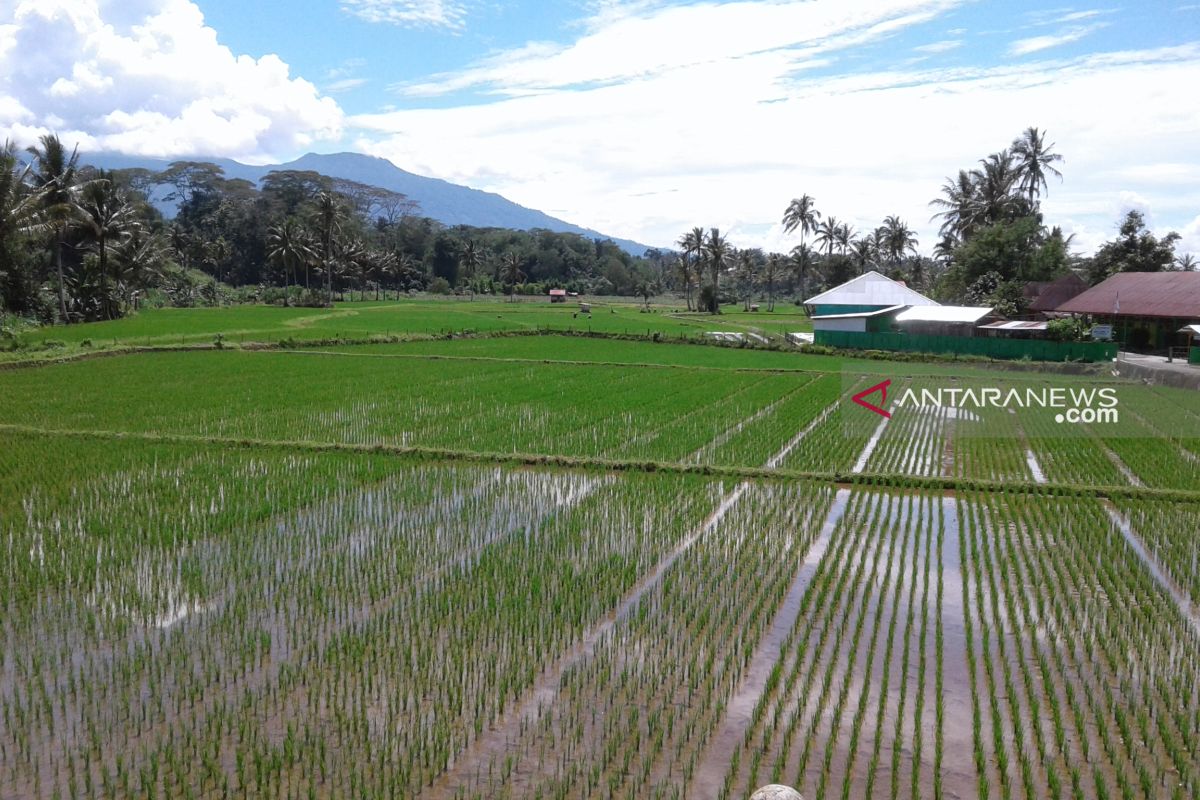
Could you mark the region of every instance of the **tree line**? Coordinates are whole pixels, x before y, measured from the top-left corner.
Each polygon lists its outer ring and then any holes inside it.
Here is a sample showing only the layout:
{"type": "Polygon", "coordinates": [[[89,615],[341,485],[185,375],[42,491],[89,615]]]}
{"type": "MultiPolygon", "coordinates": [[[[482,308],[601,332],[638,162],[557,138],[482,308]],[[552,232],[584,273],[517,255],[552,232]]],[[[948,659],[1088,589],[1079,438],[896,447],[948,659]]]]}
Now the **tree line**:
{"type": "Polygon", "coordinates": [[[611,241],[593,241],[577,234],[444,225],[421,215],[419,205],[401,193],[308,171],[277,170],[258,183],[227,177],[218,164],[178,160],[161,172],[139,169],[104,171],[81,164],[78,149],[69,149],[56,135],[46,135],[34,146],[20,152],[10,141],[0,151],[0,310],[50,323],[112,319],[145,304],[185,306],[247,301],[323,306],[340,297],[381,298],[416,291],[543,295],[550,286],[594,294],[649,295],[660,287],[654,261],[628,254],[611,241]],[[158,207],[175,208],[174,218],[166,219],[158,207]]]}
{"type": "Polygon", "coordinates": [[[1073,272],[1093,285],[1120,271],[1195,270],[1194,256],[1175,253],[1176,232],[1159,237],[1148,230],[1142,213],[1130,210],[1120,222],[1118,236],[1100,247],[1091,258],[1071,254],[1072,236],[1045,224],[1040,204],[1051,177],[1060,179],[1063,159],[1041,130],[1030,126],[1008,146],[946,180],[938,197],[931,201],[940,236],[931,258],[917,253],[918,239],[903,219],[890,215],[874,228],[859,232],[833,215],[824,216],[808,193],[790,201],[781,219],[785,234],[799,233],[800,242],[786,254],[734,249],[718,229],[693,228],[679,239],[673,277],[689,308],[717,312],[721,302],[741,301],[748,309],[753,295],[764,297],[772,310],[777,288],[796,293],[797,301],[875,269],[944,303],[992,306],[1013,317],[1027,312],[1027,283],[1051,281],[1073,272]]]}

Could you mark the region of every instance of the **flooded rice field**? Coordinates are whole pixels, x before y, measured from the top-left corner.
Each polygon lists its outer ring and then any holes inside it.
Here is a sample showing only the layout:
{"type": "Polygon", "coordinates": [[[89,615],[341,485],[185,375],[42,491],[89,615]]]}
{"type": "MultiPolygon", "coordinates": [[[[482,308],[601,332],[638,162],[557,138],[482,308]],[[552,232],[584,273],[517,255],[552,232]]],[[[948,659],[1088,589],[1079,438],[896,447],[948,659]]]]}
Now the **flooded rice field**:
{"type": "MultiPolygon", "coordinates": [[[[469,426],[492,426],[496,453],[550,441],[557,452],[671,459],[683,469],[548,468],[288,445],[285,419],[235,417],[217,401],[194,421],[197,430],[265,437],[247,441],[160,440],[133,425],[134,436],[0,430],[7,479],[0,487],[0,800],[32,798],[742,798],[769,781],[794,785],[810,798],[1200,798],[1200,514],[1194,501],[1200,446],[1160,429],[1166,406],[1151,393],[1133,397],[1125,436],[1086,426],[1067,437],[1044,415],[938,408],[847,422],[848,398],[874,379],[746,374],[725,378],[710,391],[702,377],[661,389],[632,384],[646,413],[595,404],[564,418],[546,411],[562,383],[488,410],[483,384],[525,367],[488,365],[474,378],[443,374],[437,401],[424,396],[404,406],[403,425],[416,430],[448,403],[479,411],[469,426]],[[713,471],[721,463],[763,470],[713,471]],[[1107,487],[1099,498],[1077,487],[1107,487]]],[[[386,441],[383,402],[296,416],[304,436],[356,444],[386,441]]],[[[419,441],[450,447],[461,441],[447,428],[419,441]]],[[[929,387],[929,379],[899,378],[892,390],[929,387]]],[[[582,394],[592,378],[570,375],[582,394]]]]}

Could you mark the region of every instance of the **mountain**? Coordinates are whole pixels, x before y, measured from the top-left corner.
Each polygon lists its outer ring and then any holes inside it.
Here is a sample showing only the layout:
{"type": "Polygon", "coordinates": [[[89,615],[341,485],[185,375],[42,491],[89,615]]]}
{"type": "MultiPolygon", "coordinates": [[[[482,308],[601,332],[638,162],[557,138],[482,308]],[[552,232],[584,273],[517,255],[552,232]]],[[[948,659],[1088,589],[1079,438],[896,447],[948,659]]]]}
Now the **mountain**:
{"type": "MultiPolygon", "coordinates": [[[[228,159],[191,157],[186,160],[212,162],[222,167],[228,179],[239,178],[259,183],[265,175],[274,170],[311,170],[330,177],[346,179],[404,194],[420,204],[420,213],[447,225],[464,225],[528,230],[537,228],[578,234],[594,240],[610,239],[631,255],[641,255],[648,249],[647,245],[614,237],[549,216],[543,212],[521,206],[499,195],[408,172],[385,159],[354,153],[322,154],[309,153],[291,162],[273,165],[249,165],[228,159]]],[[[88,155],[85,160],[94,166],[106,169],[142,168],[154,171],[163,171],[172,161],[110,153],[88,155]]],[[[175,209],[161,203],[161,193],[152,197],[164,213],[171,217],[175,209]]]]}

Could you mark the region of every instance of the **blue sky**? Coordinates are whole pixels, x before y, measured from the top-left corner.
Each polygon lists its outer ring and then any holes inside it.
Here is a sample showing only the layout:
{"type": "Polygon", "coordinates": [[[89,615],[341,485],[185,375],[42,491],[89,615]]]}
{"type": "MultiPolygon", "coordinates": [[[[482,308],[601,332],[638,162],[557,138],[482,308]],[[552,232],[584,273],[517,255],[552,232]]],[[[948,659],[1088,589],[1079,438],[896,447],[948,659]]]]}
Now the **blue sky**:
{"type": "MultiPolygon", "coordinates": [[[[488,101],[487,95],[465,90],[436,97],[407,98],[395,90],[397,86],[469,67],[481,60],[537,41],[568,46],[582,35],[606,5],[569,0],[562,2],[377,3],[411,8],[415,18],[405,23],[370,21],[359,8],[332,0],[305,0],[284,4],[249,4],[235,0],[201,0],[198,4],[207,21],[234,52],[254,54],[274,53],[324,91],[334,93],[348,114],[370,113],[385,109],[443,107],[488,101]],[[443,25],[425,20],[419,12],[424,7],[456,10],[443,25]]],[[[829,65],[810,72],[814,76],[865,73],[910,66],[919,57],[923,66],[990,67],[1052,54],[1060,59],[1114,50],[1161,48],[1200,40],[1200,4],[1169,0],[1104,4],[1039,3],[1015,0],[951,4],[941,13],[840,54],[829,65]],[[1013,45],[1026,40],[1029,53],[1014,54],[1013,45]]],[[[641,4],[652,9],[706,4],[681,2],[641,4]]],[[[612,57],[619,60],[623,53],[614,49],[612,57]]]]}
{"type": "Polygon", "coordinates": [[[927,253],[936,240],[928,206],[944,178],[1005,145],[1030,124],[1044,128],[1066,158],[1063,183],[1053,182],[1045,206],[1047,221],[1074,233],[1081,253],[1110,237],[1123,210],[1139,207],[1157,229],[1183,232],[1184,249],[1200,253],[1200,0],[1102,3],[968,2],[964,0],[750,0],[691,3],[650,0],[570,0],[558,3],[499,0],[302,0],[285,4],[221,0],[0,0],[0,127],[20,142],[52,129],[89,147],[160,156],[219,155],[260,162],[285,160],[309,151],[354,150],[388,158],[403,168],[492,191],[576,223],[655,245],[667,245],[692,225],[721,226],[737,244],[789,249],[778,219],[789,198],[807,191],[822,210],[863,230],[896,213],[916,228],[927,253]]]}

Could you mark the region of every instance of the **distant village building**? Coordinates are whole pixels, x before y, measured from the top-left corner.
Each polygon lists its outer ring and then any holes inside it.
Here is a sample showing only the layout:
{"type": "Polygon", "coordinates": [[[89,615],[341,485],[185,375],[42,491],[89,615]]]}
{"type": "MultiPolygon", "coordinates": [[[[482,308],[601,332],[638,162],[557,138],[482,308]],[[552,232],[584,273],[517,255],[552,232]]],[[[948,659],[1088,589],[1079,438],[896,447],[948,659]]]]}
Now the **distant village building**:
{"type": "Polygon", "coordinates": [[[1113,325],[1113,338],[1130,350],[1165,351],[1170,347],[1186,344],[1186,334],[1179,333],[1183,326],[1200,323],[1200,272],[1165,271],[1161,272],[1126,272],[1117,274],[1060,305],[1056,309],[1060,314],[1089,315],[1094,323],[1113,325]]]}
{"type": "Polygon", "coordinates": [[[979,326],[978,330],[981,335],[997,338],[1036,339],[1046,338],[1048,325],[1046,320],[1007,320],[988,323],[979,326]]]}
{"type": "MultiPolygon", "coordinates": [[[[876,272],[870,272],[804,301],[813,325],[813,344],[836,348],[964,355],[1006,359],[1028,358],[1057,361],[1070,360],[1101,361],[1116,357],[1116,345],[1094,342],[1058,342],[1045,340],[1046,326],[1045,321],[1033,321],[1009,328],[1010,323],[992,307],[942,305],[902,284],[876,272]],[[1021,338],[1040,341],[1014,341],[1021,338]]],[[[1036,289],[1035,298],[1073,291],[1070,280],[1058,286],[1047,285],[1036,289]]]]}
{"type": "Polygon", "coordinates": [[[898,306],[938,306],[937,302],[911,289],[901,282],[893,280],[875,271],[869,271],[858,277],[804,301],[804,305],[809,316],[814,319],[824,316],[839,316],[855,313],[874,312],[898,306]]]}
{"type": "Polygon", "coordinates": [[[1057,280],[1046,282],[1032,282],[1025,285],[1023,292],[1029,312],[1044,317],[1057,316],[1056,311],[1058,307],[1087,290],[1089,285],[1075,273],[1071,272],[1057,280]]]}
{"type": "Polygon", "coordinates": [[[897,313],[894,318],[894,323],[902,332],[915,335],[968,337],[977,335],[979,326],[1002,319],[992,307],[956,306],[938,305],[940,306],[914,306],[897,313]]]}
{"type": "Polygon", "coordinates": [[[1200,365],[1200,324],[1193,324],[1184,327],[1178,332],[1189,340],[1188,349],[1188,363],[1200,365]]]}
{"type": "Polygon", "coordinates": [[[551,289],[549,291],[550,303],[565,303],[567,299],[567,291],[564,289],[551,289]]]}

